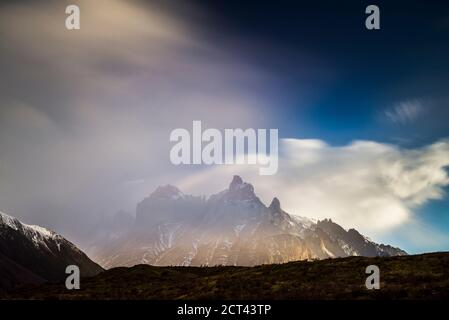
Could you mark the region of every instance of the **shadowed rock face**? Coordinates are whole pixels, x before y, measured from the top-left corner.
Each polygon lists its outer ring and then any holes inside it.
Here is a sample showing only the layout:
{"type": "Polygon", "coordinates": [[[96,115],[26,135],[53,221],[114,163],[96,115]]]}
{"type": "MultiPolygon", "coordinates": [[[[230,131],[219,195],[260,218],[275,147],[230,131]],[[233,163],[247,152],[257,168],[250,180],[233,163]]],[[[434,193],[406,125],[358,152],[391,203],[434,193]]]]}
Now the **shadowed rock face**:
{"type": "Polygon", "coordinates": [[[351,256],[355,255],[378,256],[405,255],[404,251],[393,247],[376,244],[352,229],[348,231],[329,220],[315,222],[310,219],[292,215],[282,210],[280,200],[275,197],[268,207],[263,204],[257,196],[252,185],[243,181],[239,176],[234,176],[228,188],[221,192],[210,197],[207,201],[202,197],[186,195],[174,186],[161,187],[137,205],[136,224],[115,241],[97,246],[101,248],[97,261],[106,268],[121,266],[132,266],[138,264],[199,266],[204,265],[237,265],[248,266],[272,263],[282,263],[294,260],[317,259],[351,256]]]}
{"type": "Polygon", "coordinates": [[[27,283],[38,284],[50,280],[50,281],[61,280],[66,278],[65,270],[68,265],[77,265],[80,269],[81,277],[87,277],[95,275],[104,270],[101,267],[92,261],[79,249],[60,235],[41,227],[27,225],[12,217],[0,212],[0,289],[8,289],[21,284],[27,283]]]}
{"type": "Polygon", "coordinates": [[[272,212],[280,212],[281,210],[280,203],[279,199],[275,197],[272,201],[268,208],[272,212]]]}

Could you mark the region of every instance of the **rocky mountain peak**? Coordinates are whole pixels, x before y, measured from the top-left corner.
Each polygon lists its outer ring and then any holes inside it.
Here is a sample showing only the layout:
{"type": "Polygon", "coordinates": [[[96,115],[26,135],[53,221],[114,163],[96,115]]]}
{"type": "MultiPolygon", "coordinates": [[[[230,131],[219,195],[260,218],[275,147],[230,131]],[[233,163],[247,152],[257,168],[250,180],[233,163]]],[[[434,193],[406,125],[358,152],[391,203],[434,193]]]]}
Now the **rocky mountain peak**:
{"type": "Polygon", "coordinates": [[[163,186],[159,186],[150,196],[151,198],[166,199],[175,200],[184,198],[184,194],[176,187],[168,184],[168,185],[163,186]]]}
{"type": "Polygon", "coordinates": [[[274,213],[276,212],[280,212],[281,210],[280,202],[278,198],[276,197],[274,197],[269,207],[270,212],[274,213]]]}
{"type": "Polygon", "coordinates": [[[228,197],[233,200],[251,200],[257,198],[255,194],[253,185],[252,185],[248,183],[244,182],[240,176],[235,175],[229,187],[228,192],[228,197]]]}
{"type": "Polygon", "coordinates": [[[232,191],[238,190],[243,184],[243,181],[241,177],[237,175],[234,175],[231,184],[230,182],[229,190],[232,191]]]}
{"type": "Polygon", "coordinates": [[[111,245],[107,244],[107,249],[99,258],[102,265],[108,268],[142,263],[160,265],[255,265],[269,263],[281,263],[296,260],[329,258],[351,256],[401,255],[406,253],[397,249],[379,245],[362,236],[346,230],[329,219],[316,222],[310,219],[289,214],[282,209],[278,198],[274,197],[269,207],[265,206],[255,194],[253,185],[244,181],[240,176],[234,176],[228,188],[204,201],[200,198],[182,194],[177,188],[170,185],[158,188],[152,196],[164,196],[164,199],[150,197],[138,204],[135,227],[111,245]],[[182,201],[178,201],[180,193],[183,197],[182,201]]]}

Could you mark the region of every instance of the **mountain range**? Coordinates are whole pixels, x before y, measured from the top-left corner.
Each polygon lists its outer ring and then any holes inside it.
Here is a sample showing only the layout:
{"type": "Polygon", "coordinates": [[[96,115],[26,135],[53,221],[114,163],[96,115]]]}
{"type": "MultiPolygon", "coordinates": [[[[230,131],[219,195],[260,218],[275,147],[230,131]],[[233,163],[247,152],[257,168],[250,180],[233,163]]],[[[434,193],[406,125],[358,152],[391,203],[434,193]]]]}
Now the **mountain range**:
{"type": "Polygon", "coordinates": [[[268,207],[256,196],[253,185],[244,181],[238,176],[234,176],[228,188],[219,193],[209,197],[188,195],[171,185],[158,187],[153,193],[138,204],[134,221],[130,221],[129,216],[121,212],[121,224],[114,224],[110,232],[102,232],[106,236],[96,238],[89,251],[96,261],[105,268],[143,264],[162,266],[204,266],[227,265],[250,266],[275,263],[282,263],[298,260],[310,260],[354,256],[395,256],[406,255],[406,251],[387,245],[375,243],[354,229],[346,230],[330,219],[319,221],[293,215],[284,211],[279,200],[275,197],[268,207]]]}
{"type": "Polygon", "coordinates": [[[64,237],[43,227],[23,223],[0,211],[0,290],[9,289],[22,284],[39,284],[49,281],[60,281],[66,278],[65,270],[68,265],[78,265],[82,277],[90,277],[110,268],[143,264],[160,266],[247,266],[284,263],[299,260],[316,260],[349,256],[382,257],[408,255],[404,250],[387,245],[375,243],[354,229],[346,230],[330,219],[319,221],[290,214],[283,210],[279,199],[274,198],[268,207],[257,197],[253,185],[244,181],[238,176],[234,176],[228,188],[210,197],[188,195],[171,185],[161,186],[137,205],[135,217],[123,211],[96,227],[87,251],[94,261],[64,237]]]}

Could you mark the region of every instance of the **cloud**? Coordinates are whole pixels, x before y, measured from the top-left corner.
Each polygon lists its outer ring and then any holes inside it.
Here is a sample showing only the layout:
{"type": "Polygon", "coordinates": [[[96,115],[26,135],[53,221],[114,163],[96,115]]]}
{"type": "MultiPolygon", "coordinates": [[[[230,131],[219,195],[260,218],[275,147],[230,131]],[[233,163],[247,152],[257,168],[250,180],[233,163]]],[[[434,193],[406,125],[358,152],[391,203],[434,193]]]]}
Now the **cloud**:
{"type": "Polygon", "coordinates": [[[385,110],[384,113],[385,117],[390,121],[395,124],[405,125],[412,123],[423,113],[424,109],[422,103],[418,100],[411,100],[409,101],[404,101],[397,104],[391,109],[385,110]]]}
{"type": "Polygon", "coordinates": [[[103,214],[112,214],[120,208],[130,210],[159,183],[165,183],[182,174],[188,174],[193,168],[175,168],[169,161],[169,133],[176,128],[190,128],[193,120],[201,119],[209,127],[242,127],[263,126],[270,116],[268,112],[269,97],[265,74],[244,59],[238,49],[223,43],[219,46],[205,36],[195,31],[194,21],[200,21],[203,13],[188,5],[172,7],[136,1],[100,0],[76,0],[70,3],[79,5],[81,12],[81,30],[69,31],[65,29],[65,1],[41,1],[38,5],[28,6],[18,2],[1,3],[0,15],[0,68],[2,74],[0,81],[0,208],[31,223],[44,225],[62,232],[75,233],[85,229],[94,217],[103,214]]]}
{"type": "Polygon", "coordinates": [[[245,166],[224,166],[211,168],[192,177],[179,181],[179,185],[187,191],[192,190],[197,193],[216,191],[224,188],[223,181],[228,181],[231,174],[240,174],[246,180],[254,184],[257,192],[267,205],[275,195],[279,198],[284,209],[290,213],[319,219],[331,218],[347,227],[354,227],[370,235],[378,235],[412,221],[414,209],[433,199],[439,199],[444,196],[443,187],[449,185],[448,174],[444,167],[449,166],[449,141],[445,140],[417,149],[402,149],[394,145],[365,141],[356,141],[344,146],[331,146],[320,140],[284,139],[281,144],[278,174],[271,176],[259,176],[255,167],[245,166]]]}

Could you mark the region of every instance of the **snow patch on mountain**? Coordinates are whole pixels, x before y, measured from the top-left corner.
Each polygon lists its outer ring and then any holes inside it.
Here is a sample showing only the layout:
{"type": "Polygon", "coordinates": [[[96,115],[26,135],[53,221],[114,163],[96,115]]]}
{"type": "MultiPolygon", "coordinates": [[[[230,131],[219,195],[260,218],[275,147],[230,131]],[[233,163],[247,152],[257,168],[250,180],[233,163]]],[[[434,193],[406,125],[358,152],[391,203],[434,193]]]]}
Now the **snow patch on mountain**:
{"type": "Polygon", "coordinates": [[[15,230],[18,230],[19,227],[18,220],[2,212],[0,212],[0,224],[3,224],[15,230]]]}
{"type": "Polygon", "coordinates": [[[29,225],[21,222],[17,219],[13,217],[2,212],[0,212],[0,223],[2,223],[13,230],[20,231],[33,241],[33,242],[37,247],[41,246],[46,248],[49,250],[47,243],[43,240],[48,239],[52,239],[58,242],[58,235],[55,233],[43,227],[35,225],[29,225]]]}

